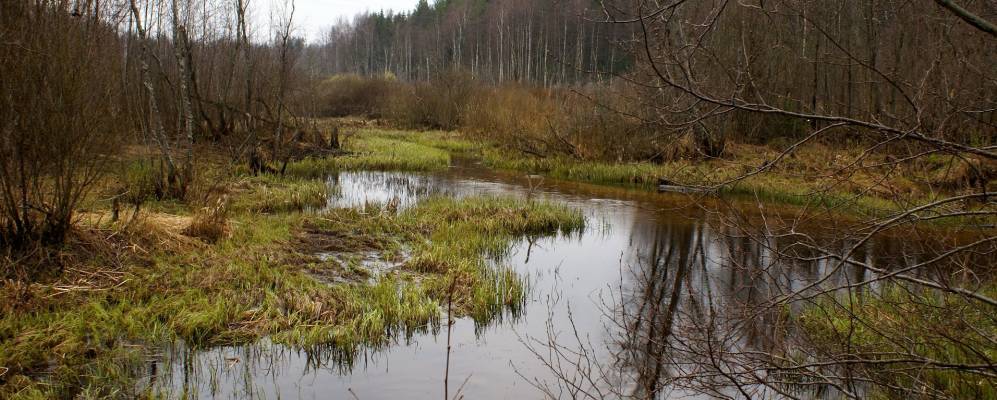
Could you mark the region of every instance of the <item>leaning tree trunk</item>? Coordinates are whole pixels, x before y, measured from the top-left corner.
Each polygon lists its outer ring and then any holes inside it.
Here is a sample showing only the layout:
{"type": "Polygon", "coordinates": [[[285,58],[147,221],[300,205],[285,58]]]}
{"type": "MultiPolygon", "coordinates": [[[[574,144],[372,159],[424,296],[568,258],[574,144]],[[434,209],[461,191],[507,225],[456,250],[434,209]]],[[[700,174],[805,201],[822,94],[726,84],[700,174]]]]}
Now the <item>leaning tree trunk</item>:
{"type": "Polygon", "coordinates": [[[149,101],[149,116],[148,133],[158,145],[166,169],[167,181],[176,180],[177,169],[171,153],[171,149],[162,122],[157,102],[155,89],[149,64],[150,52],[148,45],[147,31],[143,25],[138,7],[135,0],[130,0],[130,6],[135,22],[136,29],[139,35],[141,56],[140,64],[142,83],[149,101]]]}

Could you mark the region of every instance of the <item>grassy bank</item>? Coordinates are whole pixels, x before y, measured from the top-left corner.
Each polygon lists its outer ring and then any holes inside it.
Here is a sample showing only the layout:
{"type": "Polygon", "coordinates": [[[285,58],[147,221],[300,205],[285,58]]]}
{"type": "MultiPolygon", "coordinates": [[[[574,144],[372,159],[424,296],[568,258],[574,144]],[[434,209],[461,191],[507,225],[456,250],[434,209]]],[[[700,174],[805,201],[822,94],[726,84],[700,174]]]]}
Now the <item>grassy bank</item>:
{"type": "Polygon", "coordinates": [[[759,167],[778,157],[778,152],[764,146],[730,145],[727,157],[720,159],[697,160],[685,159],[660,163],[642,162],[624,162],[616,163],[580,160],[566,157],[549,157],[543,158],[520,154],[499,148],[486,148],[481,153],[484,164],[493,168],[547,176],[559,179],[656,191],[661,178],[680,185],[707,187],[728,183],[719,189],[721,195],[754,198],[769,202],[828,209],[849,214],[867,214],[878,215],[898,210],[915,202],[925,202],[951,191],[938,189],[930,182],[942,180],[939,175],[946,169],[946,160],[938,160],[937,165],[924,166],[924,171],[914,173],[891,170],[887,167],[867,168],[851,168],[852,163],[873,165],[882,160],[858,161],[862,154],[857,148],[852,151],[830,150],[818,145],[798,150],[795,156],[784,159],[763,173],[732,182],[734,178],[753,172],[759,167]]]}
{"type": "MultiPolygon", "coordinates": [[[[136,387],[136,379],[161,348],[179,340],[193,348],[250,342],[266,337],[278,343],[300,347],[331,345],[347,354],[363,345],[387,345],[393,336],[439,328],[441,309],[452,295],[456,311],[483,324],[519,309],[527,290],[520,276],[487,260],[507,253],[511,243],[522,236],[566,234],[580,229],[585,222],[577,212],[557,204],[488,197],[426,199],[400,212],[389,206],[325,209],[328,196],[335,195],[323,179],[332,171],[357,169],[432,171],[448,167],[452,153],[479,152],[487,164],[497,168],[594,183],[653,189],[659,176],[685,183],[711,184],[750,170],[772,155],[762,148],[736,148],[741,156],[723,160],[650,163],[601,163],[558,158],[529,158],[443,132],[411,133],[367,128],[343,140],[347,155],[289,163],[286,177],[224,171],[225,161],[199,156],[213,167],[203,176],[212,186],[201,202],[147,201],[137,215],[126,210],[112,223],[110,204],[97,198],[89,202],[70,244],[57,252],[60,272],[35,281],[6,280],[0,283],[0,398],[31,399],[154,396],[136,387]]],[[[897,330],[906,329],[904,315],[920,313],[925,319],[909,326],[926,332],[935,325],[958,327],[952,320],[919,308],[929,300],[891,299],[868,302],[859,310],[840,310],[830,303],[806,312],[799,323],[829,355],[842,346],[874,352],[894,345],[850,320],[849,311],[897,330]]],[[[863,204],[871,210],[889,209],[888,193],[868,193],[857,190],[871,183],[867,174],[819,181],[831,168],[852,159],[814,161],[800,157],[773,171],[740,183],[730,191],[788,203],[814,205],[807,192],[832,187],[823,205],[863,204]],[[854,197],[858,203],[837,203],[854,197]]],[[[946,393],[993,396],[993,385],[967,390],[958,373],[941,370],[929,378],[946,393]]],[[[994,329],[991,317],[968,314],[972,326],[994,329]]],[[[963,360],[971,354],[955,353],[928,353],[941,360],[963,360]]],[[[128,185],[141,186],[143,170],[136,167],[128,185]]]]}
{"type": "Polygon", "coordinates": [[[158,349],[178,340],[193,348],[255,341],[263,337],[292,346],[333,345],[347,353],[360,346],[388,344],[392,333],[405,333],[438,328],[441,308],[452,295],[456,311],[483,323],[518,308],[526,292],[520,277],[506,268],[492,266],[487,257],[503,254],[518,236],[567,233],[585,224],[579,213],[560,205],[503,198],[431,198],[399,213],[389,208],[322,210],[330,193],[321,177],[331,169],[435,169],[447,166],[449,153],[469,144],[424,133],[410,140],[390,132],[374,132],[347,140],[348,157],[292,163],[287,177],[213,174],[219,195],[199,205],[165,201],[146,202],[135,216],[128,210],[112,223],[108,204],[97,201],[80,219],[72,243],[61,250],[62,272],[33,282],[6,280],[0,288],[0,398],[22,399],[154,396],[135,385],[158,349]],[[391,270],[374,270],[357,261],[370,254],[393,263],[391,270]]]}
{"type": "MultiPolygon", "coordinates": [[[[451,154],[462,154],[480,158],[485,166],[499,170],[541,175],[557,179],[652,191],[657,190],[660,178],[683,185],[707,187],[726,183],[780,157],[773,147],[732,143],[728,145],[727,155],[718,159],[679,159],[659,163],[645,162],[611,162],[584,160],[562,156],[536,157],[481,139],[455,132],[432,131],[424,132],[363,128],[343,142],[348,155],[342,157],[302,160],[288,165],[289,174],[302,177],[318,177],[335,170],[389,170],[434,171],[444,169],[450,164],[451,154]]],[[[881,216],[904,208],[914,203],[924,203],[955,192],[966,172],[958,168],[960,161],[945,156],[929,156],[906,169],[880,165],[887,160],[863,153],[861,148],[844,149],[818,144],[811,144],[798,149],[764,172],[723,186],[719,191],[721,195],[825,210],[844,214],[881,216]]],[[[948,223],[977,223],[971,218],[961,218],[948,223]]]]}
{"type": "Polygon", "coordinates": [[[926,202],[954,192],[967,171],[958,169],[959,161],[950,157],[928,156],[906,169],[881,164],[888,160],[863,153],[861,148],[833,148],[820,144],[810,144],[800,148],[765,171],[734,182],[730,181],[776,159],[780,153],[774,147],[729,143],[725,157],[716,159],[696,159],[682,158],[658,163],[646,162],[610,162],[580,159],[563,156],[536,157],[478,138],[454,132],[431,131],[420,132],[365,128],[357,131],[343,143],[349,154],[343,157],[303,160],[289,164],[288,170],[293,176],[308,177],[322,176],[333,170],[390,170],[433,171],[446,168],[450,163],[450,154],[465,154],[480,158],[485,166],[499,170],[541,175],[557,179],[654,191],[662,178],[680,185],[707,187],[728,183],[720,188],[720,194],[737,198],[747,198],[790,205],[824,209],[847,214],[881,215],[901,209],[913,203],[926,202]]]}
{"type": "MultiPolygon", "coordinates": [[[[964,297],[930,291],[915,291],[890,284],[875,292],[867,291],[847,297],[840,296],[824,297],[797,317],[798,325],[810,340],[812,356],[832,360],[854,360],[852,374],[868,377],[879,384],[868,397],[886,399],[899,397],[988,399],[997,398],[997,384],[989,377],[994,369],[990,361],[997,357],[997,345],[993,341],[993,333],[997,331],[997,320],[978,305],[969,305],[964,297]],[[918,392],[889,391],[890,387],[919,388],[918,392]]],[[[997,286],[991,284],[980,292],[992,298],[997,292],[997,286]]]]}
{"type": "Polygon", "coordinates": [[[287,174],[299,177],[323,177],[332,171],[365,170],[432,171],[449,167],[451,152],[465,152],[477,149],[478,145],[462,139],[451,133],[439,132],[410,132],[376,129],[364,129],[345,138],[343,146],[347,154],[339,157],[319,158],[309,158],[287,164],[287,174]]]}

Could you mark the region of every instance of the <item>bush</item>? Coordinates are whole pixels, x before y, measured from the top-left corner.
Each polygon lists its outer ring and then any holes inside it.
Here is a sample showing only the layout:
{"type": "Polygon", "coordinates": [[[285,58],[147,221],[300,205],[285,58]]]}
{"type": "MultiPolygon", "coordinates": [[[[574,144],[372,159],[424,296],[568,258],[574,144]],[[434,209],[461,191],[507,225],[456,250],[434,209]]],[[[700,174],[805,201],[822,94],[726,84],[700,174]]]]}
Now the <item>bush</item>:
{"type": "Polygon", "coordinates": [[[0,246],[23,247],[36,242],[51,244],[62,243],[71,225],[74,211],[88,191],[101,176],[108,151],[119,148],[118,140],[127,128],[120,101],[120,57],[117,32],[91,15],[71,16],[68,2],[43,2],[37,4],[26,2],[0,2],[0,35],[6,42],[18,45],[0,45],[0,188],[0,246]]]}
{"type": "Polygon", "coordinates": [[[660,127],[647,122],[655,119],[654,110],[627,95],[627,88],[614,84],[599,84],[572,88],[544,89],[514,84],[491,86],[477,84],[471,75],[462,71],[447,71],[426,82],[403,83],[381,77],[365,78],[355,75],[339,75],[323,82],[321,91],[327,94],[323,104],[332,105],[326,111],[326,116],[341,116],[345,114],[382,116],[403,127],[460,130],[534,156],[565,156],[581,160],[665,162],[680,158],[717,157],[724,151],[724,132],[731,124],[726,120],[707,127],[705,135],[691,130],[660,127]]]}
{"type": "Polygon", "coordinates": [[[316,89],[316,94],[319,99],[319,115],[330,117],[340,117],[354,115],[378,118],[383,115],[388,98],[401,85],[390,75],[383,75],[372,77],[364,77],[354,74],[345,74],[334,76],[319,83],[316,89]]]}
{"type": "Polygon", "coordinates": [[[389,111],[387,116],[396,122],[411,127],[426,127],[435,129],[454,130],[461,127],[462,119],[475,87],[473,79],[470,74],[460,71],[442,72],[429,82],[411,84],[404,90],[397,90],[390,99],[388,107],[389,111]]]}
{"type": "Polygon", "coordinates": [[[622,161],[644,161],[660,158],[670,141],[659,139],[663,136],[632,116],[640,114],[638,107],[603,85],[573,90],[555,89],[536,89],[514,85],[494,88],[481,88],[476,91],[465,114],[463,128],[469,132],[527,153],[543,157],[560,155],[585,160],[622,161]]]}

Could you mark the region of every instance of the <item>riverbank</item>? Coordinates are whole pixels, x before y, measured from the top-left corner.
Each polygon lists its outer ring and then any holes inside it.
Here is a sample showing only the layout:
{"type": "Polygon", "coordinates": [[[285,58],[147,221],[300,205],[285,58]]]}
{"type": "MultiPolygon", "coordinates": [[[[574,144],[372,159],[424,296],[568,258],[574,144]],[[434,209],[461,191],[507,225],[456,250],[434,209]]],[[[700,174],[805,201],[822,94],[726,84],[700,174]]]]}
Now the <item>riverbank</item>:
{"type": "MultiPolygon", "coordinates": [[[[681,187],[703,188],[720,196],[737,200],[759,201],[801,207],[831,215],[880,217],[906,209],[911,204],[922,204],[954,194],[979,190],[963,186],[973,172],[960,160],[941,155],[925,156],[914,165],[903,168],[882,157],[864,153],[862,148],[843,149],[817,144],[805,145],[780,158],[781,152],[767,146],[730,143],[725,157],[712,159],[682,159],[660,163],[644,162],[626,162],[612,163],[582,160],[563,156],[537,157],[459,132],[417,132],[368,127],[352,129],[360,136],[374,137],[373,146],[391,146],[392,159],[374,161],[374,168],[432,171],[446,168],[451,154],[478,159],[488,168],[556,179],[655,192],[663,181],[681,187]]],[[[321,171],[341,163],[356,163],[348,160],[312,160],[301,163],[301,175],[308,176],[307,170],[321,171]]],[[[967,217],[945,222],[985,226],[989,221],[967,217]]],[[[357,124],[362,120],[343,119],[325,121],[331,124],[357,124]]],[[[969,159],[978,164],[976,168],[984,172],[994,167],[969,159]]]]}
{"type": "MultiPolygon", "coordinates": [[[[832,150],[818,145],[802,148],[759,173],[761,168],[781,156],[779,152],[765,146],[743,145],[730,145],[729,156],[720,159],[682,160],[659,163],[609,163],[560,157],[541,158],[519,154],[496,147],[484,147],[481,153],[485,164],[493,168],[535,174],[560,179],[626,187],[652,191],[657,190],[662,180],[674,185],[702,188],[726,197],[758,200],[804,207],[833,213],[881,216],[905,209],[911,204],[928,203],[954,193],[971,192],[978,189],[960,186],[969,172],[958,165],[961,161],[942,156],[924,158],[915,171],[892,165],[889,161],[865,155],[857,148],[852,151],[832,150]]],[[[980,223],[966,218],[967,223],[980,223]]]]}
{"type": "MultiPolygon", "coordinates": [[[[71,243],[58,251],[60,273],[30,281],[8,279],[0,290],[0,397],[18,399],[156,396],[135,384],[161,348],[177,341],[192,349],[252,342],[261,338],[296,347],[330,343],[347,354],[360,346],[384,346],[395,332],[438,329],[443,308],[452,300],[453,313],[484,322],[520,305],[525,294],[522,278],[504,268],[491,266],[485,256],[500,252],[521,235],[557,235],[577,230],[585,223],[578,212],[556,204],[489,197],[432,198],[401,211],[393,205],[361,204],[354,207],[326,207],[335,188],[325,183],[325,174],[343,170],[427,170],[447,168],[449,153],[418,140],[432,135],[418,134],[405,141],[372,134],[347,139],[349,155],[321,160],[306,160],[289,164],[287,176],[252,176],[244,172],[215,171],[211,176],[211,197],[198,207],[171,201],[144,200],[136,213],[96,199],[81,216],[71,243]]],[[[211,168],[222,169],[227,165],[218,161],[211,168]]]]}

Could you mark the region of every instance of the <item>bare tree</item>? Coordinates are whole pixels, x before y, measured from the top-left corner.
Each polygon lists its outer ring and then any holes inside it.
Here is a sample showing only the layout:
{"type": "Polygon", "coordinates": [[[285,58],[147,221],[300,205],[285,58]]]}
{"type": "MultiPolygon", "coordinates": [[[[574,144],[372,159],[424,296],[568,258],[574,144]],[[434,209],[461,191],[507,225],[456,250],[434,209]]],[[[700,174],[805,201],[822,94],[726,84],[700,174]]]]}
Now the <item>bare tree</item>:
{"type": "Polygon", "coordinates": [[[132,15],[132,20],[139,38],[140,54],[139,64],[141,69],[142,86],[144,87],[148,104],[148,121],[143,126],[147,133],[158,146],[165,170],[166,181],[164,186],[168,188],[175,186],[180,178],[178,169],[173,157],[171,142],[166,134],[159,106],[156,87],[151,67],[152,52],[149,42],[148,28],[143,22],[148,12],[141,11],[137,0],[129,0],[129,4],[132,15]]]}
{"type": "MultiPolygon", "coordinates": [[[[185,196],[186,187],[193,178],[193,167],[194,119],[191,98],[191,87],[197,85],[192,78],[193,67],[187,63],[191,60],[189,39],[187,35],[186,21],[186,14],[182,19],[177,0],[171,0],[173,43],[175,59],[178,69],[177,85],[179,89],[179,102],[182,118],[182,135],[184,142],[184,161],[180,169],[180,191],[178,195],[185,196]]],[[[184,9],[189,9],[191,3],[187,2],[184,9]]]]}
{"type": "Polygon", "coordinates": [[[101,177],[109,152],[122,136],[123,116],[120,106],[120,54],[115,50],[120,42],[114,27],[104,23],[114,17],[96,4],[85,2],[73,8],[66,2],[38,1],[34,2],[5,2],[0,5],[0,247],[23,249],[39,242],[61,244],[71,229],[75,210],[95,181],[101,177]]]}
{"type": "Polygon", "coordinates": [[[284,144],[286,100],[289,85],[290,73],[293,67],[292,50],[292,34],[295,5],[294,1],[284,2],[281,14],[275,22],[275,36],[274,45],[279,54],[277,61],[277,71],[276,113],[275,117],[276,123],[276,128],[273,143],[272,153],[275,160],[281,160],[282,164],[280,170],[283,174],[289,159],[282,153],[284,144]]]}

